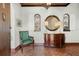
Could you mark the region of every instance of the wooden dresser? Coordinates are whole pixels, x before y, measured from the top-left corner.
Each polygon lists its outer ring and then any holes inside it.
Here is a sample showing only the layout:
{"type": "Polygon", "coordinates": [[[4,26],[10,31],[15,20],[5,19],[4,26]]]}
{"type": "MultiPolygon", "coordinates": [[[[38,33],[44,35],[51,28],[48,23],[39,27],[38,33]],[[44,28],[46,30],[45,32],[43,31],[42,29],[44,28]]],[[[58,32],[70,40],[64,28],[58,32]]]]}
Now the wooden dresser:
{"type": "Polygon", "coordinates": [[[51,34],[45,33],[44,36],[44,46],[47,47],[45,46],[49,47],[53,47],[60,48],[64,46],[65,40],[65,35],[63,33],[51,34]]]}

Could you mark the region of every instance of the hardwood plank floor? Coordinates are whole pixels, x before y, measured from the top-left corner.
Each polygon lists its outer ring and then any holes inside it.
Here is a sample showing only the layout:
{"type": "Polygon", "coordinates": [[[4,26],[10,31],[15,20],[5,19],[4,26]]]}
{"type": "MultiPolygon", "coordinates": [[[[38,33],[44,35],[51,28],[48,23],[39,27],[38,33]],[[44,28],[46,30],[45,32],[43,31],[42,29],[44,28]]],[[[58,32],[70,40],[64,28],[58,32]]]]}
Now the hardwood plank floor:
{"type": "Polygon", "coordinates": [[[15,53],[11,53],[12,56],[79,56],[79,44],[65,44],[64,48],[55,48],[45,47],[42,45],[36,45],[35,44],[34,49],[32,45],[27,46],[22,49],[24,50],[22,54],[21,49],[15,53]]]}

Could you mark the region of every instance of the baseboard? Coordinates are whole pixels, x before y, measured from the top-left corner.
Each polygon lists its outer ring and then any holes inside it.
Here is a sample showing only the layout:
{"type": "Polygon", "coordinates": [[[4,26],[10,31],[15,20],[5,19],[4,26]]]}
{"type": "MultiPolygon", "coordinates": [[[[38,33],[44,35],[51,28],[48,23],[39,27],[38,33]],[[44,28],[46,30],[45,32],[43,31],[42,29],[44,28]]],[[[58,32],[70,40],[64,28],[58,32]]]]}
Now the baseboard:
{"type": "MultiPolygon", "coordinates": [[[[74,43],[65,43],[65,45],[79,45],[79,43],[78,43],[72,42],[74,43]]],[[[35,43],[34,46],[44,46],[44,43],[35,43]]]]}
{"type": "MultiPolygon", "coordinates": [[[[74,43],[76,42],[72,43],[64,43],[67,44],[79,45],[79,43],[74,43]]],[[[36,43],[33,45],[39,45],[40,46],[45,44],[43,43],[36,43]]]]}
{"type": "Polygon", "coordinates": [[[45,44],[43,43],[35,43],[34,46],[43,46],[45,44]]]}
{"type": "Polygon", "coordinates": [[[75,45],[79,45],[79,43],[64,43],[67,44],[69,44],[72,45],[70,44],[75,45]]]}

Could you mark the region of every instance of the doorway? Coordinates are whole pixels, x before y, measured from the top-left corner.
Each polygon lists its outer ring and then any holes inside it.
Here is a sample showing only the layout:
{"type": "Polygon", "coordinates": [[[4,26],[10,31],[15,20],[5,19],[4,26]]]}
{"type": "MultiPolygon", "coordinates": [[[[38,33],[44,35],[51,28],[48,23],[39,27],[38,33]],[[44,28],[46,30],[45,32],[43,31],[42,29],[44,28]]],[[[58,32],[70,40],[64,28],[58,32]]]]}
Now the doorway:
{"type": "Polygon", "coordinates": [[[9,56],[10,54],[10,4],[8,3],[0,3],[0,56],[9,56]]]}

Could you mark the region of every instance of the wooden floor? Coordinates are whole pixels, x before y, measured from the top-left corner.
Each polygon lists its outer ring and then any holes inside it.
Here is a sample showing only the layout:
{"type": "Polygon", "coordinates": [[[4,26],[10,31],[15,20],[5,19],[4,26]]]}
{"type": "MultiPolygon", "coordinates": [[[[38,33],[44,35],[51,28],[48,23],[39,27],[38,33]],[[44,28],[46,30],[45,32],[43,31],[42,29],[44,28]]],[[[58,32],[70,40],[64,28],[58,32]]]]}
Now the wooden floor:
{"type": "Polygon", "coordinates": [[[20,51],[22,50],[20,50],[15,53],[11,53],[12,56],[79,56],[79,44],[67,44],[63,47],[65,48],[55,48],[45,47],[42,45],[36,45],[35,44],[34,49],[32,45],[24,47],[23,50],[24,50],[23,53],[20,51]]]}

